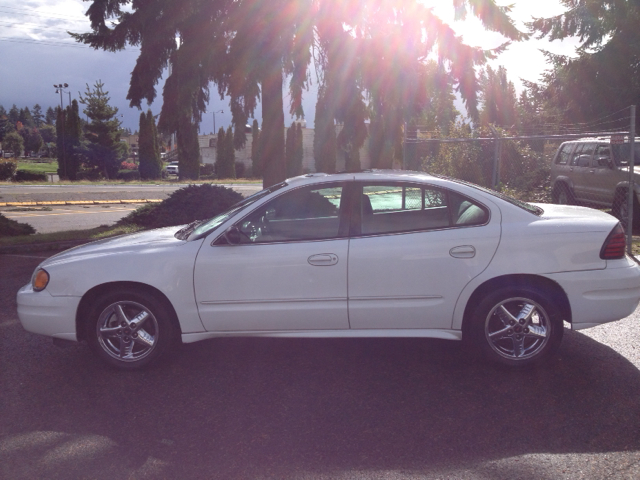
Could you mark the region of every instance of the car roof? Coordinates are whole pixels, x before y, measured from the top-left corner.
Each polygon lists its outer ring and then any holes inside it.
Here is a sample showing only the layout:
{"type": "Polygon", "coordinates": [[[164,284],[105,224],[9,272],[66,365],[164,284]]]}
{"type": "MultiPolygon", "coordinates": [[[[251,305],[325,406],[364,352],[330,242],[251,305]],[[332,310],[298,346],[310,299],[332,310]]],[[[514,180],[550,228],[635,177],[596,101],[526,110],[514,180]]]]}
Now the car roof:
{"type": "Polygon", "coordinates": [[[329,174],[320,172],[307,174],[287,179],[287,183],[291,185],[297,185],[323,183],[330,181],[349,181],[353,180],[370,181],[404,181],[417,180],[421,181],[428,180],[433,180],[438,178],[424,172],[420,172],[403,170],[379,169],[372,169],[355,172],[341,172],[329,174]]]}

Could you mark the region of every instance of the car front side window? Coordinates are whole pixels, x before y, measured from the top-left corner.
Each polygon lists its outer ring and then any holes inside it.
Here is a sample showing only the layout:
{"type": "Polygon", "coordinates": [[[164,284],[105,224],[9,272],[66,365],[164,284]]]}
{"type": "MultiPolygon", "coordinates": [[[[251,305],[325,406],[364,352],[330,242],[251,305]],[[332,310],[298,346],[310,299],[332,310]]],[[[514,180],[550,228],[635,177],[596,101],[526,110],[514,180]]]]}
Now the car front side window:
{"type": "Polygon", "coordinates": [[[240,243],[245,244],[329,239],[340,237],[340,214],[343,195],[343,185],[335,185],[331,186],[311,187],[300,188],[286,193],[260,207],[236,225],[240,233],[240,243]]]}

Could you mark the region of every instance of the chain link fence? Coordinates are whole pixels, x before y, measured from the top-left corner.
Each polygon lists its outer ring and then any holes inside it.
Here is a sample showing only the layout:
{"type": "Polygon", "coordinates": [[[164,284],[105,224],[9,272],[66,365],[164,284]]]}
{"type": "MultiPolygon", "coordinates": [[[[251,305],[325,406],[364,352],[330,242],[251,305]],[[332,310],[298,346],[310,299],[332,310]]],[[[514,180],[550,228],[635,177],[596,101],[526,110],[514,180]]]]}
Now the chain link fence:
{"type": "Polygon", "coordinates": [[[630,166],[640,158],[640,144],[635,144],[635,132],[621,131],[594,131],[555,135],[507,136],[492,128],[485,137],[473,136],[471,132],[458,129],[454,133],[457,137],[437,137],[419,127],[405,128],[404,168],[449,176],[497,190],[524,201],[587,206],[605,211],[619,218],[628,234],[628,248],[631,252],[631,232],[640,233],[640,204],[637,199],[640,192],[640,180],[630,179],[630,166]],[[631,156],[632,144],[635,155],[631,156]]]}

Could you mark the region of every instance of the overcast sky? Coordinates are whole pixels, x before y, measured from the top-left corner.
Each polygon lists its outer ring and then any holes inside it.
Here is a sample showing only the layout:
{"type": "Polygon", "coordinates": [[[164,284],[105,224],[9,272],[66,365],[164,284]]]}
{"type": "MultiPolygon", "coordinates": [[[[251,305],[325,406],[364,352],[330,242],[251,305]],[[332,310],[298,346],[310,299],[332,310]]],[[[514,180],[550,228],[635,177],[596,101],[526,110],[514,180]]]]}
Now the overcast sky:
{"type": "MultiPolygon", "coordinates": [[[[44,108],[61,104],[53,84],[68,83],[69,87],[63,97],[64,106],[69,102],[68,92],[77,100],[79,91],[84,93],[87,84],[92,85],[100,78],[111,96],[111,104],[119,108],[123,125],[134,130],[138,129],[139,110],[129,107],[126,98],[130,76],[139,52],[134,48],[115,53],[102,52],[77,44],[67,35],[66,31],[89,32],[89,20],[83,15],[90,4],[79,0],[24,0],[20,3],[0,0],[0,104],[8,110],[14,103],[20,108],[38,103],[44,108]]],[[[520,88],[520,78],[536,82],[546,67],[540,48],[563,54],[573,54],[576,42],[552,42],[531,40],[514,44],[492,64],[507,67],[509,78],[520,88]]],[[[428,4],[433,5],[437,14],[463,36],[467,43],[492,49],[505,41],[500,35],[482,30],[480,22],[470,17],[467,21],[454,23],[450,6],[452,2],[440,0],[423,0],[428,4]]],[[[515,3],[513,17],[523,30],[523,22],[535,17],[551,16],[563,12],[558,0],[510,0],[501,3],[515,3]]],[[[214,86],[211,92],[210,112],[225,110],[215,114],[216,128],[229,126],[231,119],[227,102],[220,99],[214,86]]],[[[314,87],[304,98],[305,115],[309,126],[313,125],[315,98],[314,87]]],[[[213,114],[204,114],[201,126],[201,133],[213,132],[213,114]]],[[[156,115],[160,111],[160,100],[156,100],[150,107],[156,115]]],[[[157,87],[160,98],[164,79],[157,87]]],[[[259,109],[255,114],[260,122],[261,113],[259,109]]]]}

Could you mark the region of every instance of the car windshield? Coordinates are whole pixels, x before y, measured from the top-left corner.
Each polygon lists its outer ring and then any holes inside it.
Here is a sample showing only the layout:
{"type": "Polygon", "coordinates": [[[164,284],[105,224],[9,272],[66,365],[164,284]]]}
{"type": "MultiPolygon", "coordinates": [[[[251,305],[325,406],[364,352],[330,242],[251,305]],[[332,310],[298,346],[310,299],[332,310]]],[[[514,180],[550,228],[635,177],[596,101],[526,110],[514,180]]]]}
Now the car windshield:
{"type": "Polygon", "coordinates": [[[439,175],[431,174],[434,176],[447,179],[476,189],[488,194],[499,198],[531,213],[537,216],[541,216],[544,212],[544,210],[538,206],[519,200],[504,194],[469,182],[439,175]]]}
{"type": "Polygon", "coordinates": [[[200,238],[209,234],[221,224],[225,222],[229,218],[269,194],[287,185],[286,181],[260,191],[250,196],[235,204],[225,211],[214,217],[200,223],[196,224],[191,232],[189,232],[189,239],[194,240],[200,238]]]}

